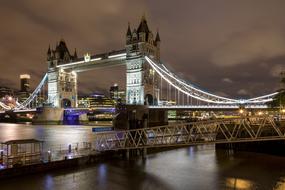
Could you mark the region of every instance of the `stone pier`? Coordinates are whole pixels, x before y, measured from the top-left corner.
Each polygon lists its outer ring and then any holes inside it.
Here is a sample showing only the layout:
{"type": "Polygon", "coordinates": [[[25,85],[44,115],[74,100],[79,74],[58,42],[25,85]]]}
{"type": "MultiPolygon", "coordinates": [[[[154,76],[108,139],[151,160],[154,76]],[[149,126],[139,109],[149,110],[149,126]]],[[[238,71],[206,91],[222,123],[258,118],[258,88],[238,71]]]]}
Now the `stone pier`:
{"type": "Polygon", "coordinates": [[[64,113],[64,109],[62,108],[47,107],[43,107],[39,109],[38,109],[36,114],[32,122],[35,124],[62,124],[63,120],[64,113]]]}

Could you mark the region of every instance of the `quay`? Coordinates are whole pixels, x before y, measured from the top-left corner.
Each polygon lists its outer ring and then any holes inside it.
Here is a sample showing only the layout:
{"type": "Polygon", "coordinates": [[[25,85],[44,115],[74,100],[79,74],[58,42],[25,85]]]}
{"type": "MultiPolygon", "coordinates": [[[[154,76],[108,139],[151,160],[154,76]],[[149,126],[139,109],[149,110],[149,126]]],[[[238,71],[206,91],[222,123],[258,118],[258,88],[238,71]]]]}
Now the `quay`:
{"type": "Polygon", "coordinates": [[[34,139],[24,139],[20,140],[14,140],[1,143],[0,158],[0,179],[3,178],[11,177],[46,171],[63,168],[71,167],[75,167],[86,164],[95,163],[112,157],[112,152],[107,152],[101,153],[96,151],[91,147],[91,143],[86,142],[69,144],[69,145],[64,147],[63,145],[53,146],[48,148],[44,146],[44,142],[34,139]]]}

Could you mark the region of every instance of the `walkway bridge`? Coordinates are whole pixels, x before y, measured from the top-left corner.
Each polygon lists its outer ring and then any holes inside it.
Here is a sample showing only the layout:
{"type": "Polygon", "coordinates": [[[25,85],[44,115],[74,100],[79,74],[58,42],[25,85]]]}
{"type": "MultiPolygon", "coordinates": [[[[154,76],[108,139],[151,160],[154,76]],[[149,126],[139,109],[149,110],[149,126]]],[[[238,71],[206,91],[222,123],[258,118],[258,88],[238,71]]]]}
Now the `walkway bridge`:
{"type": "Polygon", "coordinates": [[[206,144],[225,143],[248,142],[262,141],[281,140],[285,140],[285,122],[281,127],[281,123],[277,123],[273,118],[268,116],[260,117],[246,117],[226,119],[222,119],[203,121],[186,123],[174,124],[149,128],[143,128],[130,130],[95,133],[95,138],[96,150],[100,151],[117,150],[137,149],[146,148],[168,147],[179,146],[184,146],[206,144]]]}

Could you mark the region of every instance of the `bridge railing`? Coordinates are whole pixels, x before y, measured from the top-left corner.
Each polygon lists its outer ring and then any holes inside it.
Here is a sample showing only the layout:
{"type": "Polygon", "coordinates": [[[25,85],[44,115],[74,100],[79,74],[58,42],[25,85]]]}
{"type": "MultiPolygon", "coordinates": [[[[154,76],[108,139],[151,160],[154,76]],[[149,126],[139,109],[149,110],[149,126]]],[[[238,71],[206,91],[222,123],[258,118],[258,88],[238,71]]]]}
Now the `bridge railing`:
{"type": "Polygon", "coordinates": [[[170,125],[148,128],[120,131],[104,132],[95,134],[95,149],[99,151],[129,149],[147,148],[171,146],[196,145],[198,144],[221,143],[246,142],[285,139],[284,132],[284,128],[279,126],[271,117],[242,117],[244,118],[222,119],[187,123],[170,125]]]}

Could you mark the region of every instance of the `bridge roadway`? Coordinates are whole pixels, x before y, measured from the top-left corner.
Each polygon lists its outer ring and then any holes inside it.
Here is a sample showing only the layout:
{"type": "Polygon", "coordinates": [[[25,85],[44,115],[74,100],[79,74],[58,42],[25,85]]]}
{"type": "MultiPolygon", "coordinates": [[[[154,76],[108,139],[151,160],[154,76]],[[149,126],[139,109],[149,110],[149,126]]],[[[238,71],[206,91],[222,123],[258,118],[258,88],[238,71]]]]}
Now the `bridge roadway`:
{"type": "Polygon", "coordinates": [[[246,117],[226,119],[220,119],[187,123],[173,124],[149,128],[144,128],[128,130],[105,132],[100,132],[95,134],[95,149],[99,151],[135,149],[160,147],[183,146],[203,144],[225,143],[246,142],[278,140],[285,140],[285,122],[276,122],[273,118],[268,116],[262,117],[254,116],[256,117],[246,117]]]}
{"type": "MultiPolygon", "coordinates": [[[[160,110],[181,110],[200,111],[224,111],[239,110],[241,107],[237,105],[162,105],[158,106],[149,106],[149,109],[160,110]]],[[[271,109],[267,107],[269,106],[263,105],[251,105],[249,106],[245,106],[244,109],[248,109],[265,110],[271,109]]],[[[23,109],[9,110],[9,112],[12,111],[16,113],[32,113],[37,111],[36,107],[32,109],[23,109]]],[[[66,108],[63,110],[68,111],[87,111],[91,109],[87,108],[66,108]]],[[[104,110],[115,109],[115,107],[99,107],[95,108],[91,108],[94,110],[104,110]]],[[[5,113],[6,111],[1,110],[0,113],[5,113]]]]}

